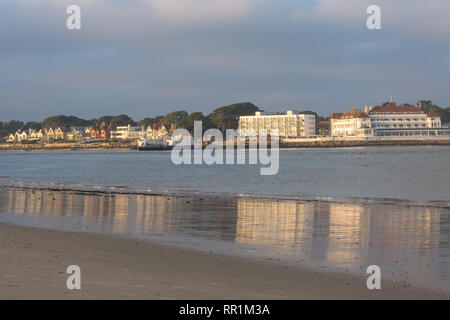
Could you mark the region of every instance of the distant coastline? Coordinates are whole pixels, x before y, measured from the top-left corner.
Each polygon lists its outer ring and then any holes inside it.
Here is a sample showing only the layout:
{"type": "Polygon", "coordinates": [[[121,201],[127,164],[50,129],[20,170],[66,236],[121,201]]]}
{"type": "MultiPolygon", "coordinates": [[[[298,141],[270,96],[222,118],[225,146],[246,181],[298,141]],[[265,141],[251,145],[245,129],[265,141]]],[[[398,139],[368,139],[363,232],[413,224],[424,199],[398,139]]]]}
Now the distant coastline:
{"type": "Polygon", "coordinates": [[[63,143],[56,143],[34,144],[0,144],[0,151],[68,151],[97,150],[129,150],[135,147],[130,143],[119,143],[105,142],[89,144],[80,144],[76,142],[65,142],[63,143]]]}
{"type": "MultiPolygon", "coordinates": [[[[379,139],[381,140],[347,139],[303,139],[303,141],[300,140],[280,141],[280,148],[334,148],[351,147],[404,146],[450,146],[450,139],[425,139],[417,140],[411,139],[393,140],[391,139],[387,140],[379,139]]],[[[53,143],[37,144],[0,144],[0,151],[58,151],[111,150],[135,150],[136,146],[132,143],[118,143],[105,141],[105,142],[89,144],[80,144],[76,142],[53,143]]]]}

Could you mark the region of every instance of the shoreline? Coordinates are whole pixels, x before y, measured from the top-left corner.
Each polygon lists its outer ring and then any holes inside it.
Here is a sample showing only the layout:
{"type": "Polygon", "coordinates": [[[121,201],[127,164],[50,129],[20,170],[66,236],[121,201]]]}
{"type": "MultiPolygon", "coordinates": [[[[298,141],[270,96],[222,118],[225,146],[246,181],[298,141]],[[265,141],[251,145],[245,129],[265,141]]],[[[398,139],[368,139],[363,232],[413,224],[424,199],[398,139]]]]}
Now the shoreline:
{"type": "MultiPolygon", "coordinates": [[[[387,147],[410,146],[450,146],[450,139],[442,139],[402,140],[367,140],[349,139],[349,140],[335,139],[337,140],[311,141],[280,142],[280,149],[284,149],[335,148],[369,147],[387,147]]],[[[112,150],[138,150],[130,144],[121,144],[105,142],[100,144],[88,144],[80,145],[77,143],[58,143],[41,145],[33,144],[0,144],[0,152],[17,151],[89,151],[112,150]]]]}
{"type": "Polygon", "coordinates": [[[273,262],[184,249],[109,235],[104,235],[39,229],[0,223],[0,242],[3,248],[0,255],[2,274],[0,282],[0,299],[221,299],[421,299],[450,299],[450,294],[417,287],[410,287],[398,282],[382,280],[382,289],[369,291],[366,287],[366,278],[343,273],[327,272],[273,262]],[[68,275],[64,271],[71,264],[79,265],[82,273],[81,290],[70,291],[64,286],[68,275]]]}

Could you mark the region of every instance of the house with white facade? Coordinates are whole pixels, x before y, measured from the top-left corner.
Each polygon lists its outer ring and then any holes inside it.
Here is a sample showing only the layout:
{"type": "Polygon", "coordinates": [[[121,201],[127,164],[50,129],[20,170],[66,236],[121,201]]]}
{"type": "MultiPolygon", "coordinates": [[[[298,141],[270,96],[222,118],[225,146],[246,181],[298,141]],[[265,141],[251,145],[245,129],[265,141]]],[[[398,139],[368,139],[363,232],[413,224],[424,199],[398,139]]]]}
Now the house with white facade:
{"type": "Polygon", "coordinates": [[[28,132],[26,130],[24,131],[23,131],[19,133],[19,131],[16,135],[17,137],[17,141],[24,141],[28,140],[30,136],[28,132]]]}
{"type": "Polygon", "coordinates": [[[169,137],[169,132],[164,124],[156,124],[156,123],[152,125],[149,125],[146,131],[146,137],[149,139],[168,139],[169,137]]]}
{"type": "Polygon", "coordinates": [[[44,133],[42,129],[38,130],[34,130],[30,129],[31,133],[30,136],[30,140],[36,140],[34,141],[41,140],[42,140],[44,136],[44,133]]]}
{"type": "Polygon", "coordinates": [[[15,142],[16,140],[16,134],[14,133],[12,133],[8,135],[6,139],[7,142],[15,142]]]}
{"type": "Polygon", "coordinates": [[[359,109],[353,108],[344,113],[334,113],[330,114],[331,135],[334,136],[344,137],[349,136],[357,136],[366,134],[366,129],[371,129],[371,121],[367,113],[359,109]]]}
{"type": "Polygon", "coordinates": [[[145,134],[143,127],[139,126],[134,126],[128,125],[126,126],[120,126],[116,128],[116,130],[111,131],[111,137],[112,139],[125,140],[129,140],[133,139],[144,138],[145,134]]]}
{"type": "Polygon", "coordinates": [[[53,129],[54,128],[46,128],[44,129],[45,135],[45,139],[48,140],[54,140],[55,138],[55,133],[53,129]]]}

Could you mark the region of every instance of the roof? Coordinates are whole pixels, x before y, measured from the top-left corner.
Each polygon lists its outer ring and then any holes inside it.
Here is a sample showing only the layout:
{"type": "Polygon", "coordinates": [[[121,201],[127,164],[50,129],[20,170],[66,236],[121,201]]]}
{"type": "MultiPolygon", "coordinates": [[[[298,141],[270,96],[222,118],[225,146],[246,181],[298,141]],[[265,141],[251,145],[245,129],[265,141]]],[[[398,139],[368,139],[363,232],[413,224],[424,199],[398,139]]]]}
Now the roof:
{"type": "Polygon", "coordinates": [[[398,106],[394,103],[390,103],[383,105],[374,107],[369,113],[369,114],[380,113],[420,113],[425,114],[426,112],[418,107],[410,105],[404,105],[398,106]]]}
{"type": "Polygon", "coordinates": [[[440,117],[440,116],[436,111],[432,110],[425,110],[418,108],[420,107],[409,105],[404,105],[398,106],[394,104],[396,103],[389,103],[387,104],[382,106],[378,106],[372,109],[369,113],[369,114],[384,113],[410,113],[423,114],[428,116],[429,117],[440,117]]]}
{"type": "Polygon", "coordinates": [[[330,114],[330,118],[333,119],[340,119],[359,118],[368,118],[368,115],[363,111],[362,110],[353,108],[347,112],[343,113],[334,113],[330,114]]]}

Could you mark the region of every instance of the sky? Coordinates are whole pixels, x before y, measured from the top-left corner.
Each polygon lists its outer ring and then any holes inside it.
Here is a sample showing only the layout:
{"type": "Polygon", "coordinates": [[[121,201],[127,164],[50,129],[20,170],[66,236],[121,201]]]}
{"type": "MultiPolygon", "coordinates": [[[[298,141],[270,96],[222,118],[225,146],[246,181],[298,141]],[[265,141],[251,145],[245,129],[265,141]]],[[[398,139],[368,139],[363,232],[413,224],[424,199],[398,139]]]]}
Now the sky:
{"type": "Polygon", "coordinates": [[[450,1],[442,0],[166,0],[0,0],[0,120],[40,121],[49,116],[59,114],[73,115],[88,119],[106,115],[127,114],[136,120],[178,110],[210,112],[217,107],[238,102],[251,101],[267,112],[280,112],[288,109],[316,111],[320,115],[344,111],[348,108],[375,105],[393,98],[397,103],[415,103],[420,99],[432,99],[434,103],[444,107],[450,107],[450,1]],[[66,8],[73,3],[81,8],[81,30],[68,30],[66,8]],[[381,30],[369,30],[366,25],[368,6],[374,4],[381,8],[381,30]]]}

